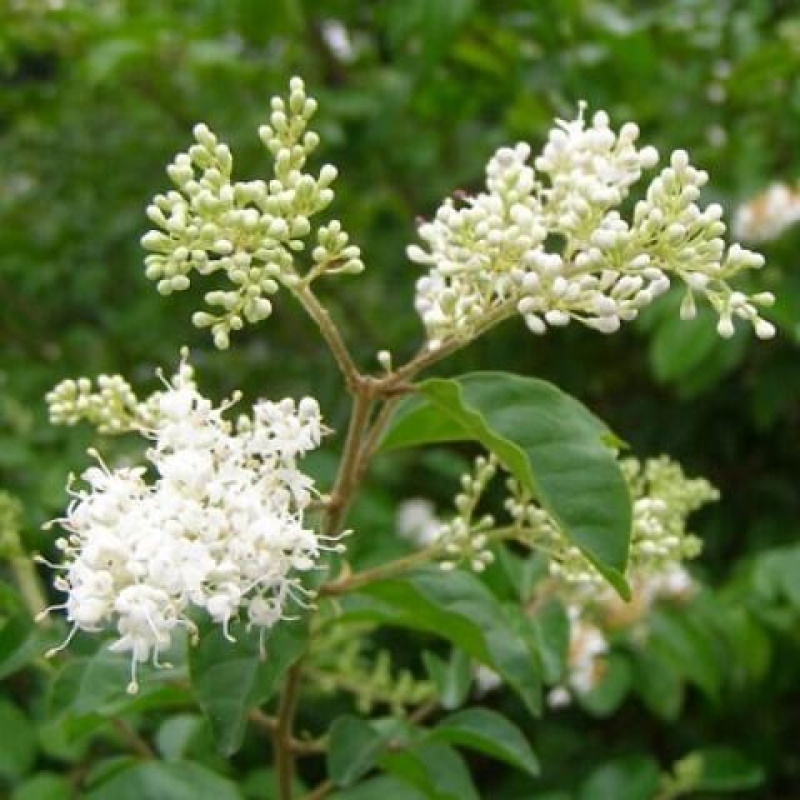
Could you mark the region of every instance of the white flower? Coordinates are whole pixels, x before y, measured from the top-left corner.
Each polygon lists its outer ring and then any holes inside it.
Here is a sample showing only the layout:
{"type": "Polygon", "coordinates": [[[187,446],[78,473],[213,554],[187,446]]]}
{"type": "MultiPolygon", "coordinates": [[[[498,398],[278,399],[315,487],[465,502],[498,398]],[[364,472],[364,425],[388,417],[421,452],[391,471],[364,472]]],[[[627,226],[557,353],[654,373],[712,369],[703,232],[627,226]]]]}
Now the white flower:
{"type": "Polygon", "coordinates": [[[696,203],[708,174],[691,166],[685,151],[674,151],[667,167],[649,184],[644,198],[636,204],[630,222],[617,210],[644,171],[656,165],[659,156],[653,147],[637,148],[638,126],[628,122],[617,132],[611,130],[607,113],[598,111],[587,126],[582,111],[575,121],[558,121],[534,167],[529,165],[530,147],[523,143],[499,149],[486,166],[486,190],[459,203],[449,198],[418,231],[424,245],[410,245],[408,257],[429,270],[417,283],[416,307],[426,329],[431,350],[439,348],[445,340],[467,341],[516,310],[534,334],[569,324],[573,319],[604,333],[612,333],[670,288],[676,278],[686,285],[685,317],[694,314],[694,293],[704,295],[720,317],[720,335],[733,335],[735,317],[751,322],[760,338],[769,338],[775,331],[759,314],[759,307],[770,305],[773,299],[767,292],[749,297],[731,289],[729,280],[744,270],[762,267],[764,258],[735,244],[726,250],[721,206],[713,204],[702,210],[696,203]]]}
{"type": "Polygon", "coordinates": [[[419,547],[426,547],[434,543],[441,536],[443,523],[436,515],[434,505],[429,501],[423,498],[410,498],[399,505],[396,515],[396,524],[398,535],[419,547]]]}
{"type": "Polygon", "coordinates": [[[286,604],[292,599],[302,602],[307,595],[295,574],[313,569],[327,542],[305,524],[303,517],[313,495],[313,481],[298,469],[297,460],[319,445],[324,430],[316,400],[258,401],[251,417],[241,417],[235,425],[222,417],[227,405],[217,409],[197,391],[190,366],[184,364],[165,390],[150,402],[152,425],[140,431],[153,441],[146,454],[154,479],[144,467],[109,470],[102,462],[83,473],[86,488],[71,491],[73,499],[61,523],[68,535],[57,543],[65,555],[64,571],[55,584],[69,595],[63,605],[73,630],[96,631],[115,623],[118,636],[111,649],[130,653],[132,668],[130,691],[136,691],[136,664],[152,659],[158,665],[158,655],[169,647],[176,627],[194,628],[189,616],[192,606],[201,608],[224,629],[243,612],[250,624],[266,629],[285,616],[286,604]]]}
{"type": "Polygon", "coordinates": [[[789,228],[800,221],[800,192],[783,183],[774,183],[739,207],[736,213],[733,227],[735,234],[743,240],[751,242],[763,242],[778,238],[789,228]]]}

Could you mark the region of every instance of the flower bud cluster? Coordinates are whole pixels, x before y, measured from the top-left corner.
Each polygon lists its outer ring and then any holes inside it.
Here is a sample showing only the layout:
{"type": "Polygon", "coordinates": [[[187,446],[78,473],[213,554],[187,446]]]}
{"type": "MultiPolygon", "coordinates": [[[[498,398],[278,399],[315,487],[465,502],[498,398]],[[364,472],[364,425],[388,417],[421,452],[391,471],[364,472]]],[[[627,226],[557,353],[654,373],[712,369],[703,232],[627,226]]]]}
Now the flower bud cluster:
{"type": "Polygon", "coordinates": [[[764,242],[779,238],[785,231],[800,221],[800,189],[779,182],[771,185],[764,191],[751,198],[739,207],[734,218],[733,229],[736,235],[744,241],[753,242],[764,242]]]}
{"type": "Polygon", "coordinates": [[[153,428],[142,431],[152,442],[146,453],[147,465],[111,470],[100,461],[83,474],[85,488],[71,489],[72,500],[63,519],[58,521],[67,534],[56,542],[64,554],[63,574],[56,579],[56,587],[68,594],[64,607],[73,630],[98,631],[115,624],[118,636],[110,649],[130,653],[132,669],[130,691],[136,691],[136,665],[151,659],[158,665],[158,655],[169,647],[176,627],[192,629],[191,608],[201,608],[227,631],[230,622],[241,615],[263,631],[285,617],[287,602],[308,596],[295,574],[313,569],[326,542],[304,524],[304,512],[312,499],[313,481],[298,468],[298,459],[317,446],[324,431],[316,400],[257,401],[250,416],[242,416],[236,425],[222,417],[229,404],[217,408],[198,392],[186,365],[159,394],[153,428]]]}
{"type": "MultiPolygon", "coordinates": [[[[232,181],[233,160],[230,151],[203,123],[194,128],[195,144],[175,158],[166,171],[177,189],[156,196],[146,212],[157,228],[145,234],[141,243],[150,252],[145,261],[147,275],[164,295],[189,289],[192,272],[202,276],[224,273],[228,283],[205,294],[205,302],[212,310],[195,312],[192,323],[210,330],[217,348],[228,348],[231,332],[269,317],[273,308],[269,298],[277,292],[281,283],[293,287],[301,280],[296,270],[294,254],[305,249],[312,227],[311,219],[332,203],[337,169],[326,164],[316,176],[306,171],[306,162],[319,143],[319,136],[307,126],[317,107],[316,100],[307,96],[301,78],[291,79],[288,98],[273,97],[269,122],[259,128],[259,136],[273,158],[273,176],[271,180],[232,181]]],[[[359,249],[349,243],[337,220],[317,229],[310,280],[321,274],[353,274],[363,270],[359,249]]]]}
{"type": "Polygon", "coordinates": [[[495,519],[490,515],[477,516],[477,510],[487,486],[497,473],[497,461],[494,455],[488,457],[480,456],[475,460],[473,470],[461,477],[461,491],[454,497],[455,515],[445,522],[437,517],[433,504],[422,498],[412,498],[399,505],[396,517],[398,535],[419,547],[433,548],[443,570],[453,570],[461,563],[465,563],[476,572],[482,572],[495,558],[489,547],[491,532],[495,525],[495,519]]]}
{"type": "MultiPolygon", "coordinates": [[[[703,478],[691,479],[686,477],[680,466],[665,456],[641,462],[633,458],[623,459],[620,463],[631,491],[633,516],[629,563],[629,579],[633,583],[667,574],[673,567],[700,554],[701,540],[686,530],[688,516],[700,507],[718,499],[718,491],[703,478]]],[[[606,588],[606,582],[576,547],[568,544],[553,521],[537,507],[518,494],[517,499],[507,506],[518,523],[532,530],[531,536],[547,543],[551,555],[550,570],[555,577],[576,587],[588,587],[594,593],[606,588]]]]}
{"type": "Polygon", "coordinates": [[[4,490],[0,490],[0,559],[10,559],[21,555],[20,533],[22,528],[23,512],[22,504],[16,497],[4,490]]]}
{"type": "Polygon", "coordinates": [[[530,166],[530,147],[523,143],[499,149],[487,165],[486,190],[459,203],[447,198],[431,222],[422,223],[418,233],[424,244],[408,247],[408,258],[430,270],[417,283],[416,305],[434,350],[446,340],[469,340],[497,321],[518,311],[534,334],[576,320],[603,333],[612,333],[669,289],[676,278],[687,287],[683,316],[692,317],[696,293],[704,296],[720,316],[719,334],[732,335],[734,318],[752,323],[759,338],[774,336],[774,327],[760,316],[759,307],[770,305],[773,299],[767,292],[749,297],[731,288],[729,281],[743,271],[763,266],[763,257],[735,244],[726,249],[721,207],[713,204],[702,210],[696,203],[708,174],[691,166],[685,151],[674,151],[667,167],[652,181],[628,222],[617,209],[644,171],[656,165],[659,156],[653,147],[637,148],[638,127],[630,122],[614,133],[605,112],[597,112],[587,127],[582,110],[576,121],[557,121],[541,154],[530,166]]]}
{"type": "Polygon", "coordinates": [[[433,699],[437,692],[431,681],[415,677],[411,670],[394,667],[391,653],[384,649],[376,650],[369,637],[374,626],[361,624],[323,626],[312,642],[309,671],[313,679],[314,689],[324,694],[333,694],[342,691],[352,694],[358,713],[366,715],[372,713],[376,706],[386,706],[393,715],[404,716],[409,709],[433,699]]]}
{"type": "MultiPolygon", "coordinates": [[[[119,434],[131,431],[146,429],[153,425],[158,411],[158,404],[161,393],[157,392],[145,401],[140,401],[129,383],[120,375],[99,375],[95,384],[88,378],[66,379],[55,386],[46,396],[51,424],[59,425],[74,425],[82,421],[90,423],[102,434],[119,434]]],[[[183,385],[194,385],[192,367],[184,362],[179,369],[183,385]]]]}
{"type": "Polygon", "coordinates": [[[688,479],[678,465],[665,457],[641,461],[626,458],[621,464],[633,496],[633,532],[627,577],[632,589],[632,598],[625,603],[602,580],[575,548],[569,547],[551,562],[551,573],[558,582],[558,594],[566,601],[571,627],[567,672],[563,684],[552,691],[550,699],[552,705],[566,705],[573,693],[582,694],[591,690],[604,675],[606,653],[610,650],[609,635],[618,631],[635,631],[646,624],[648,614],[656,601],[662,598],[682,599],[693,590],[692,578],[682,563],[699,555],[701,541],[685,530],[688,514],[718,498],[718,493],[705,479],[688,479]]]}

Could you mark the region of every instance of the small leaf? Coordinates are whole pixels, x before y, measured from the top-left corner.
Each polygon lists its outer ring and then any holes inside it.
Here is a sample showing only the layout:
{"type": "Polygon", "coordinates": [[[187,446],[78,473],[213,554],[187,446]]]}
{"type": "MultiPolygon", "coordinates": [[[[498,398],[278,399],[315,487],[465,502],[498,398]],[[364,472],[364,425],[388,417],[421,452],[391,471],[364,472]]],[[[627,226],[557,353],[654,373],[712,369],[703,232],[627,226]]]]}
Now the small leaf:
{"type": "Polygon", "coordinates": [[[737,750],[725,747],[705,749],[692,753],[690,758],[698,760],[700,766],[699,777],[693,785],[695,789],[706,791],[735,791],[755,789],[765,781],[765,774],[762,767],[737,750]]]}
{"type": "Polygon", "coordinates": [[[547,382],[503,373],[470,373],[455,380],[431,379],[418,384],[418,395],[402,402],[382,443],[383,450],[440,442],[474,440],[493,452],[554,518],[563,531],[625,598],[630,592],[623,575],[627,562],[631,529],[631,499],[613,449],[607,445],[614,437],[605,425],[576,400],[547,382]]]}
{"type": "Polygon", "coordinates": [[[542,664],[545,681],[551,684],[559,682],[565,673],[568,655],[570,636],[570,626],[568,616],[561,602],[554,598],[550,598],[537,610],[530,623],[542,664]]]}
{"type": "Polygon", "coordinates": [[[598,683],[592,687],[590,691],[579,695],[580,705],[592,714],[599,717],[605,717],[615,712],[620,706],[631,688],[632,680],[632,670],[628,659],[618,653],[613,653],[605,659],[603,674],[598,683]]]}
{"type": "Polygon", "coordinates": [[[379,732],[367,722],[351,715],[340,717],[332,724],[329,734],[330,744],[327,755],[327,768],[330,779],[338,786],[346,788],[354,784],[374,767],[380,755],[385,748],[389,737],[379,732]]]}
{"type": "Polygon", "coordinates": [[[434,654],[429,652],[423,652],[423,661],[430,677],[436,687],[439,704],[446,710],[452,710],[462,705],[467,697],[472,679],[472,661],[468,654],[454,646],[448,661],[444,661],[434,654]]]}
{"type": "Polygon", "coordinates": [[[11,800],[71,800],[73,793],[69,780],[65,777],[51,773],[39,773],[17,786],[11,796],[11,800]]]}
{"type": "Polygon", "coordinates": [[[27,612],[20,612],[9,618],[0,630],[0,681],[23,668],[36,658],[43,655],[48,649],[56,645],[63,637],[55,625],[42,626],[34,624],[27,612]]]}
{"type": "Polygon", "coordinates": [[[249,712],[266,701],[276,690],[285,672],[305,651],[308,636],[306,623],[301,621],[289,621],[277,624],[265,637],[265,659],[261,658],[257,631],[246,631],[244,624],[232,626],[231,631],[236,640],[232,642],[226,639],[220,627],[209,622],[204,623],[199,644],[190,650],[189,659],[192,688],[201,708],[209,720],[218,749],[224,755],[230,755],[240,748],[249,712]]]}
{"type": "Polygon", "coordinates": [[[233,783],[205,767],[191,762],[151,762],[140,763],[118,772],[99,786],[85,794],[85,800],[189,800],[241,800],[241,796],[233,783]]]}
{"type": "Polygon", "coordinates": [[[338,792],[331,796],[331,800],[374,800],[378,798],[382,800],[429,800],[426,796],[408,784],[388,775],[382,775],[364,782],[355,787],[342,792],[338,792]]]}
{"type": "Polygon", "coordinates": [[[440,570],[429,569],[415,572],[400,578],[375,583],[362,588],[359,594],[347,598],[343,604],[350,616],[359,619],[367,619],[429,632],[447,639],[479,661],[493,668],[518,693],[532,713],[538,714],[541,707],[541,687],[536,656],[526,641],[509,622],[495,598],[477,578],[459,570],[445,575],[440,570]]]}
{"type": "Polygon", "coordinates": [[[15,781],[27,774],[33,765],[36,756],[37,746],[35,730],[32,724],[25,714],[15,705],[8,700],[0,697],[0,740],[2,744],[0,748],[0,778],[15,781]]]}
{"type": "Polygon", "coordinates": [[[582,785],[579,795],[579,800],[653,800],[658,788],[660,773],[657,763],[649,756],[631,755],[615,760],[596,769],[582,785]]]}
{"type": "Polygon", "coordinates": [[[443,741],[456,745],[472,748],[497,760],[503,761],[534,776],[539,775],[539,764],[528,742],[518,728],[502,715],[488,709],[474,708],[461,711],[447,717],[439,723],[429,736],[429,740],[443,741]]]}
{"type": "Polygon", "coordinates": [[[389,772],[423,792],[426,798],[438,800],[480,800],[464,760],[453,748],[441,743],[428,741],[409,748],[385,754],[380,763],[389,772]]]}

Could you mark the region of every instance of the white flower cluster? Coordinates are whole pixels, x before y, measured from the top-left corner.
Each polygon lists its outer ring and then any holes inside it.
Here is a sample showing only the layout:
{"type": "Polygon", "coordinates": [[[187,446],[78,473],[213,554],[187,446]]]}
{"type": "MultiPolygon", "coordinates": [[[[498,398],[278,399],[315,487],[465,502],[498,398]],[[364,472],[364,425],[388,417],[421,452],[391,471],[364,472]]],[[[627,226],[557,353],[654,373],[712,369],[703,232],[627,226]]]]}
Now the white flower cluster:
{"type": "Polygon", "coordinates": [[[771,185],[764,191],[750,199],[738,208],[734,220],[733,228],[735,235],[745,241],[754,242],[763,242],[779,238],[785,231],[800,221],[800,190],[779,182],[771,185]]]}
{"type": "Polygon", "coordinates": [[[196,390],[191,368],[184,363],[165,391],[158,394],[154,426],[143,432],[153,441],[145,456],[150,465],[110,470],[102,462],[83,473],[87,487],[72,491],[73,499],[60,524],[68,534],[57,542],[66,559],[55,586],[69,595],[63,605],[73,630],[98,631],[114,623],[119,636],[110,649],[131,653],[132,675],[129,691],[136,691],[136,665],[151,659],[157,665],[159,653],[169,648],[176,627],[192,628],[190,609],[199,607],[226,630],[231,620],[243,614],[251,626],[267,629],[285,616],[287,601],[308,596],[295,574],[313,569],[322,550],[329,547],[302,519],[313,495],[313,481],[298,468],[298,459],[317,446],[324,431],[317,402],[312,398],[255,403],[251,416],[241,416],[235,424],[222,417],[229,404],[216,408],[196,390]]]}
{"type": "Polygon", "coordinates": [[[195,145],[177,156],[166,172],[178,189],[157,195],[147,210],[148,218],[159,227],[143,236],[142,244],[152,253],[146,257],[146,274],[164,295],[189,289],[191,272],[201,275],[226,274],[230,287],[207,292],[204,300],[214,311],[196,311],[192,320],[197,327],[210,328],[216,347],[228,348],[231,332],[270,316],[272,307],[269,297],[277,292],[281,283],[290,287],[324,274],[356,274],[363,270],[359,248],[350,244],[338,220],[317,229],[311,271],[301,279],[296,270],[294,254],[306,248],[306,240],[312,232],[311,218],[327,207],[335,197],[331,186],[338,171],[329,163],[315,176],[305,171],[307,159],[319,144],[319,136],[307,126],[317,107],[315,99],[307,97],[302,79],[292,78],[288,100],[274,96],[269,123],[260,127],[258,134],[274,159],[273,179],[232,182],[233,159],[230,150],[202,123],[194,128],[195,145]]]}
{"type": "Polygon", "coordinates": [[[726,249],[721,207],[715,203],[702,210],[696,203],[708,174],[691,166],[686,152],[675,150],[668,165],[650,184],[643,199],[636,203],[630,222],[617,209],[645,169],[656,165],[659,156],[653,147],[637,148],[638,126],[629,122],[615,133],[605,112],[597,112],[587,127],[582,111],[576,120],[557,122],[541,155],[530,166],[531,147],[523,143],[500,149],[488,162],[486,190],[459,204],[448,198],[430,221],[418,228],[424,246],[410,245],[407,256],[430,270],[417,284],[416,307],[426,328],[432,350],[449,340],[466,341],[501,319],[519,312],[533,333],[543,334],[549,326],[565,326],[573,319],[607,334],[615,331],[669,289],[674,277],[685,284],[684,318],[694,315],[695,294],[704,295],[720,316],[719,335],[732,336],[734,317],[752,322],[759,338],[774,336],[774,327],[760,316],[758,307],[770,305],[774,299],[768,292],[749,297],[731,288],[729,281],[744,270],[763,267],[763,257],[734,244],[726,249]]]}

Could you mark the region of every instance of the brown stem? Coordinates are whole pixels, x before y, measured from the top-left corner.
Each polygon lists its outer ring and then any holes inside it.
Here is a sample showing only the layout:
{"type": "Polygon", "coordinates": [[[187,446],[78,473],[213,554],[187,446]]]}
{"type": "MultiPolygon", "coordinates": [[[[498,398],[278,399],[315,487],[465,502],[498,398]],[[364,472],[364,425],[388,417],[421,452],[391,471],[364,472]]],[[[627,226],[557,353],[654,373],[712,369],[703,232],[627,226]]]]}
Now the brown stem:
{"type": "Polygon", "coordinates": [[[333,782],[329,780],[326,780],[305,796],[302,800],[321,800],[327,796],[335,788],[333,782]]]}
{"type": "Polygon", "coordinates": [[[353,591],[373,582],[393,577],[431,560],[438,551],[438,547],[433,546],[416,552],[404,557],[376,567],[358,572],[325,584],[319,590],[318,595],[323,596],[336,596],[353,591]]]}
{"type": "Polygon", "coordinates": [[[343,375],[347,386],[351,393],[357,393],[364,381],[338,329],[332,320],[327,310],[323,307],[310,287],[307,283],[302,282],[297,286],[292,288],[293,293],[316,324],[325,340],[343,375]]]}
{"type": "Polygon", "coordinates": [[[150,746],[126,720],[114,717],[109,720],[112,726],[135,754],[144,759],[153,759],[156,757],[154,752],[150,746]]]}
{"type": "MultiPolygon", "coordinates": [[[[318,739],[306,740],[294,738],[290,740],[290,747],[293,753],[297,755],[315,755],[326,752],[327,746],[326,736],[318,739]]],[[[259,727],[273,736],[277,733],[278,723],[277,718],[266,714],[257,708],[249,712],[248,717],[252,723],[259,727]]]]}
{"type": "Polygon", "coordinates": [[[273,739],[275,748],[278,796],[278,800],[293,800],[294,766],[293,754],[291,749],[292,735],[292,728],[297,701],[302,669],[302,658],[289,669],[282,693],[279,706],[276,726],[273,739]]]}

